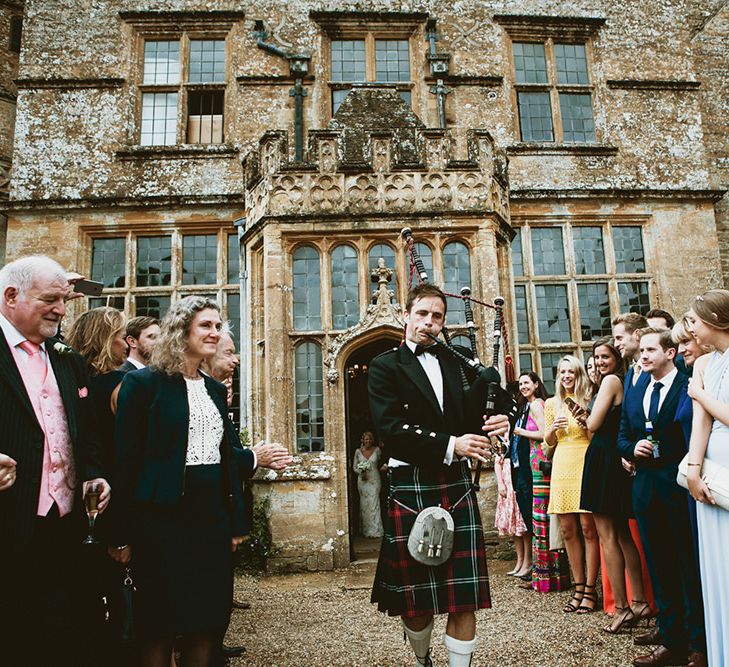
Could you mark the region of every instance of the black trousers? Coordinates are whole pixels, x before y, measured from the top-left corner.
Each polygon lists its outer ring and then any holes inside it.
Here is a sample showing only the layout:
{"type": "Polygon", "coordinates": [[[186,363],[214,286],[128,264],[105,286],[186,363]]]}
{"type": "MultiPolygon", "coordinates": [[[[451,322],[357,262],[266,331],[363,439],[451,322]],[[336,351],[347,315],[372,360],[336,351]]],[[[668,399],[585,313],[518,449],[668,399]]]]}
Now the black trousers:
{"type": "MultiPolygon", "coordinates": [[[[651,576],[658,613],[657,623],[662,645],[672,648],[705,651],[705,634],[700,582],[690,525],[686,492],[672,480],[660,480],[662,493],[654,493],[647,499],[636,493],[634,488],[633,504],[648,567],[651,576]]],[[[639,472],[638,474],[661,475],[658,471],[639,472]]]]}
{"type": "Polygon", "coordinates": [[[84,656],[83,644],[84,630],[80,614],[82,610],[81,595],[83,517],[78,511],[60,518],[55,504],[47,516],[36,518],[33,536],[27,545],[4,544],[0,558],[8,596],[0,602],[0,626],[10,659],[3,664],[23,666],[72,665],[85,665],[91,662],[91,656],[84,656]]]}

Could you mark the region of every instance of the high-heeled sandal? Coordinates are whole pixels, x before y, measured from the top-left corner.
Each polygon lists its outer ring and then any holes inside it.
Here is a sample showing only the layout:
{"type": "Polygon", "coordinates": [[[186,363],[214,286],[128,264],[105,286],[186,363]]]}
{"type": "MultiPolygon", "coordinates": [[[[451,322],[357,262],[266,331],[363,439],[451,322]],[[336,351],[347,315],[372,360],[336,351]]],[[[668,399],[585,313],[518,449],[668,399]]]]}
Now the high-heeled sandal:
{"type": "Polygon", "coordinates": [[[637,619],[634,612],[630,606],[622,607],[616,607],[616,612],[612,623],[603,627],[603,631],[609,634],[616,635],[622,633],[623,628],[630,629],[631,633],[636,624],[637,619]]]}
{"type": "Polygon", "coordinates": [[[656,614],[652,610],[649,602],[645,600],[640,600],[634,599],[631,601],[633,607],[640,606],[640,610],[632,609],[635,617],[636,625],[640,625],[644,620],[646,628],[650,626],[651,620],[655,618],[656,614]]]}
{"type": "Polygon", "coordinates": [[[598,601],[596,593],[596,585],[591,585],[585,584],[582,599],[576,611],[576,613],[581,615],[591,613],[596,610],[598,601]],[[585,600],[592,602],[592,606],[590,607],[584,604],[585,600]]]}
{"type": "Polygon", "coordinates": [[[568,602],[563,609],[563,613],[571,613],[576,612],[579,608],[584,594],[585,582],[574,582],[575,590],[572,596],[568,602]],[[582,587],[582,590],[579,590],[578,587],[582,587]]]}

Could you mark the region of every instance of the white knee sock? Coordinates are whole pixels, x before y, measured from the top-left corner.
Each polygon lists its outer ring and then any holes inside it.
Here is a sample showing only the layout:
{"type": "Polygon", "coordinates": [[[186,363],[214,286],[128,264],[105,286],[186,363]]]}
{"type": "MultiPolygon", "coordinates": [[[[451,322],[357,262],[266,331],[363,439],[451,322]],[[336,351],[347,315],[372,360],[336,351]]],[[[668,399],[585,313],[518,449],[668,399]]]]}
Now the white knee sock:
{"type": "Polygon", "coordinates": [[[446,634],[444,636],[444,643],[448,651],[448,663],[449,667],[469,667],[471,663],[471,658],[475,648],[476,643],[476,639],[466,641],[462,640],[458,640],[446,634]]]}
{"type": "Polygon", "coordinates": [[[430,646],[433,627],[433,619],[423,630],[417,631],[411,629],[406,626],[404,621],[401,619],[405,633],[407,636],[417,659],[417,665],[424,665],[430,646]]]}

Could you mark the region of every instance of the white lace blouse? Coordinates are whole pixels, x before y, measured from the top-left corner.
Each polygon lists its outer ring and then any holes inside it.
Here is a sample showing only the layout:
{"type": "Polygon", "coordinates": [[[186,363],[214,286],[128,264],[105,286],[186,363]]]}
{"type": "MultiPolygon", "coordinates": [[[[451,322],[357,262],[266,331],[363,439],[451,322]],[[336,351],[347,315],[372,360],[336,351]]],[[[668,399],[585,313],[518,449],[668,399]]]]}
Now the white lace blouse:
{"type": "Polygon", "coordinates": [[[223,420],[217,407],[207,392],[204,380],[189,380],[185,377],[189,408],[188,444],[186,462],[186,466],[219,464],[221,460],[220,453],[220,446],[224,432],[223,420]]]}

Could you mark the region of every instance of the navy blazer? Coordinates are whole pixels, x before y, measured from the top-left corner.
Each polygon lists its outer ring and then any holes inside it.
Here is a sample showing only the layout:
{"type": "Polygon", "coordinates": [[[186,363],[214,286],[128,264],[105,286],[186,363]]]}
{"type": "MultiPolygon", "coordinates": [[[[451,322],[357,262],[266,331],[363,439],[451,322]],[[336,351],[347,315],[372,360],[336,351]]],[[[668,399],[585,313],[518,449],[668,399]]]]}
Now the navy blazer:
{"type": "MultiPolygon", "coordinates": [[[[660,459],[650,460],[650,467],[660,467],[673,464],[677,465],[686,452],[686,445],[684,433],[676,415],[679,402],[687,395],[688,377],[678,372],[653,424],[653,436],[660,444],[660,459]]],[[[647,463],[647,459],[636,459],[633,452],[636,443],[647,436],[645,425],[647,420],[643,405],[644,397],[650,383],[639,380],[635,387],[627,393],[623,406],[618,443],[618,448],[621,456],[632,461],[637,461],[639,465],[647,463]]]]}
{"type": "MultiPolygon", "coordinates": [[[[189,408],[185,381],[181,375],[170,376],[149,367],[125,374],[119,393],[114,442],[115,456],[113,480],[115,521],[114,542],[118,544],[134,544],[134,517],[135,505],[148,502],[157,505],[175,505],[184,494],[189,420],[189,408]]],[[[228,416],[225,386],[210,377],[203,376],[207,391],[220,412],[225,428],[225,432],[220,448],[223,471],[223,489],[231,514],[232,536],[245,535],[250,528],[244,506],[241,479],[250,478],[254,471],[254,456],[251,450],[241,448],[237,431],[228,416]]]]}
{"type": "MultiPolygon", "coordinates": [[[[368,376],[369,403],[374,427],[384,443],[386,455],[417,466],[436,467],[442,465],[451,435],[458,436],[468,432],[481,434],[482,418],[488,381],[501,382],[497,370],[489,369],[475,380],[468,390],[463,389],[458,362],[443,353],[438,357],[443,379],[444,407],[442,412],[425,370],[405,343],[399,347],[377,356],[370,365],[368,376]]],[[[514,402],[500,386],[497,397],[497,413],[509,414],[514,402]]]]}

